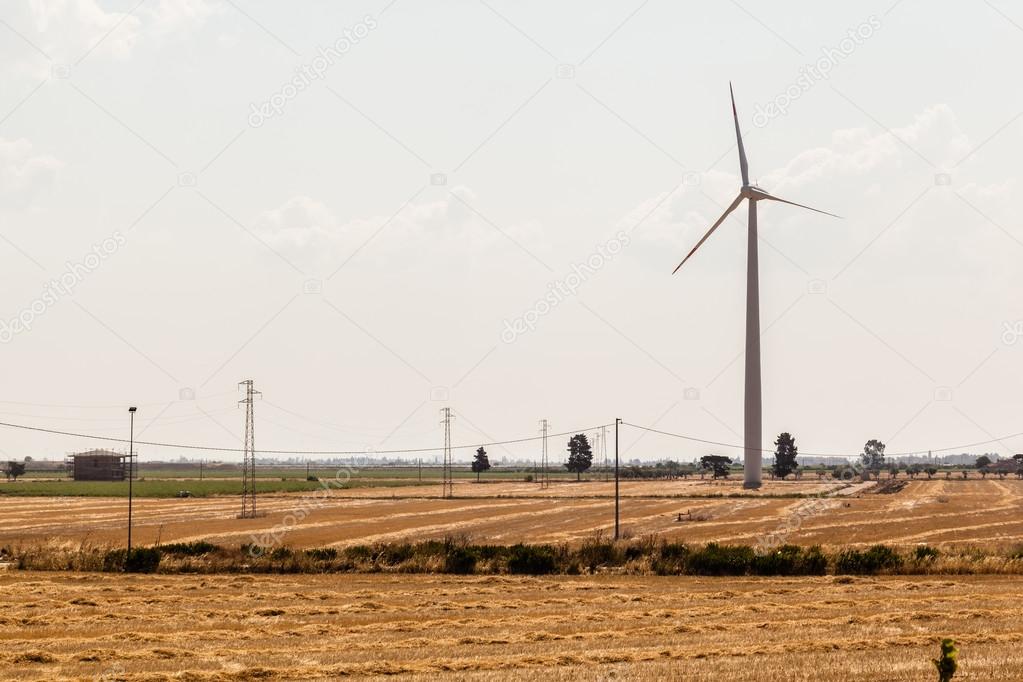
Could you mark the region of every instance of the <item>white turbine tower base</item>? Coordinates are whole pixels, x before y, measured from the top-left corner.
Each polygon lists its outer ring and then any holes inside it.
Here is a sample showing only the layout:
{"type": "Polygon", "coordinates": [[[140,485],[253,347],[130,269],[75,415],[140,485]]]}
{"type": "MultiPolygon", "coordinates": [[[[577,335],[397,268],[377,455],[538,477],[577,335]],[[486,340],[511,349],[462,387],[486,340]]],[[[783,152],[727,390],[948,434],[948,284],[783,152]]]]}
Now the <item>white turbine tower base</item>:
{"type": "Polygon", "coordinates": [[[763,200],[775,201],[796,206],[837,218],[834,214],[776,197],[749,183],[748,164],[741,135],[733,93],[730,83],[730,91],[742,182],[739,194],[721,216],[675,269],[672,274],[677,272],[724,221],[745,199],[749,201],[748,226],[745,365],[744,434],[744,488],[759,488],[762,484],[762,403],[760,329],[758,238],[757,202],[763,200]]]}

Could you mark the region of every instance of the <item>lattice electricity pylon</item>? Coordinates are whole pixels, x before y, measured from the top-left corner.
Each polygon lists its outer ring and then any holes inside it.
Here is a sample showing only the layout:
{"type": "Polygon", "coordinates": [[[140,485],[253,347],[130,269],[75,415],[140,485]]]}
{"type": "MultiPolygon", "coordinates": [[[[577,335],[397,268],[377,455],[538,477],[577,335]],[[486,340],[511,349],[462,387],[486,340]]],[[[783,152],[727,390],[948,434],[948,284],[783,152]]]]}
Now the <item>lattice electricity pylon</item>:
{"type": "Polygon", "coordinates": [[[541,462],[540,469],[537,473],[537,478],[541,488],[548,488],[550,484],[548,465],[548,431],[549,425],[547,419],[541,419],[540,423],[542,438],[541,462]]]}
{"type": "Polygon", "coordinates": [[[442,423],[444,426],[444,449],[442,479],[442,498],[453,498],[452,444],[451,439],[451,422],[453,418],[450,407],[446,407],[441,410],[443,417],[442,423]]]}
{"type": "Polygon", "coordinates": [[[239,404],[244,404],[246,408],[242,486],[242,510],[238,518],[253,518],[257,517],[256,506],[255,448],[254,443],[254,398],[262,393],[255,390],[253,380],[249,379],[239,383],[239,386],[245,386],[246,396],[239,404]]]}

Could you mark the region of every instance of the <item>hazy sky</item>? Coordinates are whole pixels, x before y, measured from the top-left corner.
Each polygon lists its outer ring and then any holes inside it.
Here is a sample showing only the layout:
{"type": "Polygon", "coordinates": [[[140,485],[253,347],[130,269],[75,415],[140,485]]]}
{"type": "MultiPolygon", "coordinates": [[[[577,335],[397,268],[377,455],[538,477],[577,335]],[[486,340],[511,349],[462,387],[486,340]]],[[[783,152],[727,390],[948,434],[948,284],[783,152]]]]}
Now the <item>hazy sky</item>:
{"type": "MultiPolygon", "coordinates": [[[[760,214],[765,448],[782,429],[793,432],[803,452],[854,452],[875,436],[894,452],[955,446],[1023,431],[1023,224],[1012,202],[1020,193],[1023,101],[1015,66],[1023,61],[1023,9],[1008,0],[973,2],[581,2],[470,0],[282,3],[259,0],[12,0],[0,6],[0,351],[0,420],[94,434],[126,435],[128,404],[137,404],[142,439],[238,447],[243,424],[236,383],[251,376],[265,395],[257,407],[257,447],[281,449],[386,449],[441,445],[440,407],[452,406],[456,444],[532,436],[545,416],[555,433],[624,420],[726,443],[741,443],[745,252],[744,218],[738,212],[675,277],[670,272],[735,195],[739,182],[727,87],[733,81],[752,175],[766,190],[846,216],[839,221],[784,205],[762,205],[760,214]]],[[[627,458],[688,458],[728,449],[624,430],[627,458]]],[[[59,456],[90,443],[0,428],[0,456],[59,456]]],[[[1021,453],[1023,437],[974,449],[1021,453]]],[[[531,445],[491,449],[491,457],[535,454],[531,445]]],[[[143,446],[144,459],[180,454],[143,446]]]]}

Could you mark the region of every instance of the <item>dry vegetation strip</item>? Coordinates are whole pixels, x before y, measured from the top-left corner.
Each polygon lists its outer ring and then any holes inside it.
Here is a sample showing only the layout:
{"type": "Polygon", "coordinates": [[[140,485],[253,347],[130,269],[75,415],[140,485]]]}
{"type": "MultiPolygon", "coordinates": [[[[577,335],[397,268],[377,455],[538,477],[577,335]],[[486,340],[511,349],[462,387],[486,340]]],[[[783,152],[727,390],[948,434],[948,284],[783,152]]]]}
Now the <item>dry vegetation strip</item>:
{"type": "Polygon", "coordinates": [[[1018,607],[1023,591],[1018,580],[1002,577],[773,578],[567,577],[357,575],[323,576],[139,576],[20,572],[0,574],[0,677],[5,679],[166,680],[328,679],[399,675],[406,679],[668,679],[746,681],[770,679],[837,681],[927,679],[940,636],[955,636],[960,645],[963,679],[1016,680],[1023,678],[1023,617],[1018,607]]]}

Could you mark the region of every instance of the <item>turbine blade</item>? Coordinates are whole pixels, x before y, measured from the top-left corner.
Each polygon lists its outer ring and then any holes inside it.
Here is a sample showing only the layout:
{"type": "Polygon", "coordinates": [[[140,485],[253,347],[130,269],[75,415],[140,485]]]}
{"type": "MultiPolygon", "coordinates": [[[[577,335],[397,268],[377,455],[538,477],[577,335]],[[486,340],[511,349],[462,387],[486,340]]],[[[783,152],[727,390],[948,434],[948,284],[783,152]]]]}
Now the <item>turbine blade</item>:
{"type": "Polygon", "coordinates": [[[735,129],[736,134],[742,180],[744,186],[749,186],[748,164],[742,140],[733,91],[731,83],[729,84],[735,129]]]}
{"type": "Polygon", "coordinates": [[[759,198],[783,203],[792,205],[837,218],[842,219],[842,217],[832,213],[794,202],[779,198],[762,191],[760,191],[759,198]]]}
{"type": "Polygon", "coordinates": [[[743,196],[739,195],[724,212],[703,237],[699,241],[671,274],[675,274],[685,263],[700,247],[723,222],[731,212],[735,210],[743,200],[743,196]]]}

